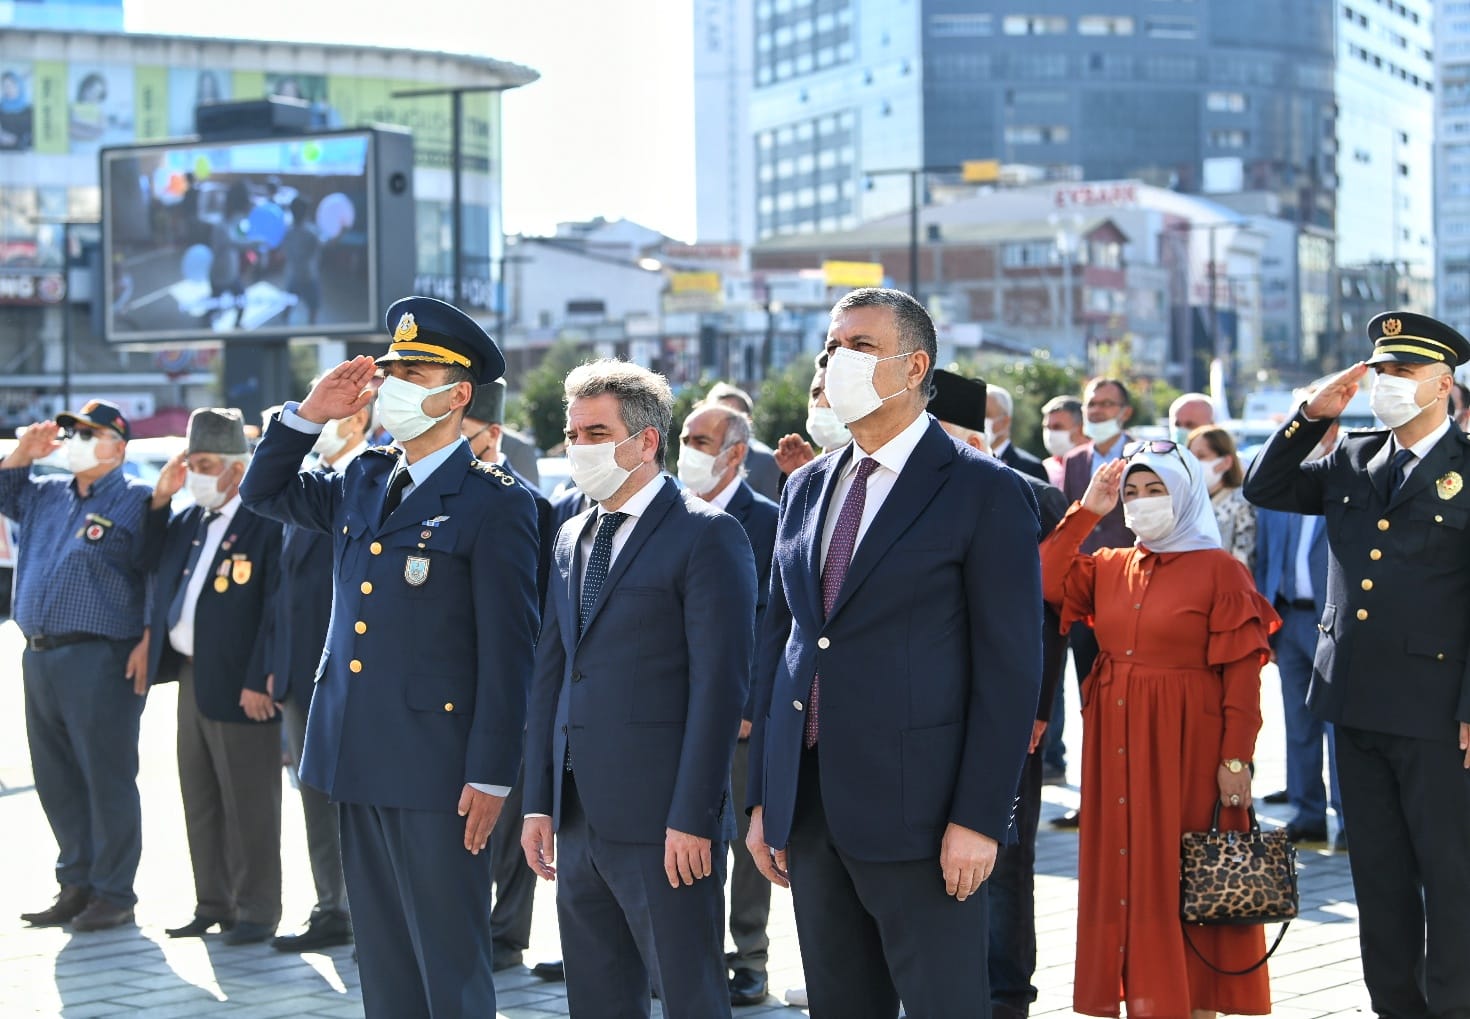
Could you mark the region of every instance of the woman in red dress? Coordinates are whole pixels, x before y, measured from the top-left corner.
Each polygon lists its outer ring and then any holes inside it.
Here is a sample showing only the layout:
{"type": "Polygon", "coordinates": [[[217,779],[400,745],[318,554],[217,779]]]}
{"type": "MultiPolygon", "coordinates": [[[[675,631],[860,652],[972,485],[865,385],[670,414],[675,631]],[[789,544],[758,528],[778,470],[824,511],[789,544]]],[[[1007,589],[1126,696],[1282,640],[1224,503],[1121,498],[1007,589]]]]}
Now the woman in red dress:
{"type": "MultiPolygon", "coordinates": [[[[1100,468],[1083,497],[1042,545],[1044,596],[1061,614],[1063,632],[1078,620],[1094,626],[1101,651],[1083,686],[1084,744],[1077,956],[1073,1008],[1084,1015],[1119,1016],[1122,1001],[1129,1017],[1199,1018],[1219,1012],[1256,1015],[1271,1012],[1266,966],[1240,977],[1217,974],[1188,947],[1179,913],[1179,864],[1182,833],[1208,829],[1217,798],[1223,806],[1221,826],[1244,827],[1251,798],[1249,765],[1260,724],[1260,669],[1269,657],[1268,636],[1281,622],[1241,564],[1222,548],[1202,468],[1192,454],[1170,441],[1133,443],[1122,458],[1100,468]],[[1134,547],[1077,554],[1083,539],[1118,500],[1121,489],[1127,526],[1139,537],[1134,547]]],[[[1190,927],[1188,936],[1201,954],[1222,970],[1243,970],[1265,954],[1262,927],[1190,927]]]]}

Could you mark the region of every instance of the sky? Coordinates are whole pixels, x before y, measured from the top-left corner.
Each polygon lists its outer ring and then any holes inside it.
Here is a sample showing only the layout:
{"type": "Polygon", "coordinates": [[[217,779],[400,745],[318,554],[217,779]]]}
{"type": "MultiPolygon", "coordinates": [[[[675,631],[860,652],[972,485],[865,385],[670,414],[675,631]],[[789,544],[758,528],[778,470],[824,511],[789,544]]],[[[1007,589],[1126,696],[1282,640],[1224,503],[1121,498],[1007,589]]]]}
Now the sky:
{"type": "Polygon", "coordinates": [[[692,4],[687,0],[413,0],[399,5],[365,5],[359,0],[254,0],[242,4],[189,0],[125,0],[125,28],[138,32],[384,46],[466,53],[527,65],[542,74],[540,81],[504,94],[503,195],[507,233],[551,234],[560,220],[627,218],[682,240],[695,240],[692,37],[692,4]],[[421,10],[434,16],[415,20],[421,10]]]}

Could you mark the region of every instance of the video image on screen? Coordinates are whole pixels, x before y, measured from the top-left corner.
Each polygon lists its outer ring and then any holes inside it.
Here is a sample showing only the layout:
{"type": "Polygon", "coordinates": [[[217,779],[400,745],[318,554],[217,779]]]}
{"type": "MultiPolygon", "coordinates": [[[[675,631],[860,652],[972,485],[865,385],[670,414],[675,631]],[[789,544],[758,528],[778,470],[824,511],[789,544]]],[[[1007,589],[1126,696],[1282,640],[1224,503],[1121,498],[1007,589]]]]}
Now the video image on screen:
{"type": "Polygon", "coordinates": [[[373,305],[373,244],[369,197],[370,134],[360,133],[245,142],[199,142],[180,145],[107,150],[103,155],[108,338],[113,341],[366,332],[377,330],[373,305]]]}

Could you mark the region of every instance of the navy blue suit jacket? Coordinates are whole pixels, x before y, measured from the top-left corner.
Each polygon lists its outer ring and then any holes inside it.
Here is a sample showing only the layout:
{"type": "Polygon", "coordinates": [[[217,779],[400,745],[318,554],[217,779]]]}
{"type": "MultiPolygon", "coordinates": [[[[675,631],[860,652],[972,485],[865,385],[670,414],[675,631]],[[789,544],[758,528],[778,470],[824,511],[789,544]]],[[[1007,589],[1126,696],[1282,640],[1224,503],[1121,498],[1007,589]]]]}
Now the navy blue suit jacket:
{"type": "MultiPolygon", "coordinates": [[[[745,531],[753,552],[757,574],[756,633],[759,633],[768,599],[770,577],[779,509],[776,503],[754,491],[746,481],[742,481],[727,505],[726,512],[740,522],[745,531]]],[[[755,690],[753,680],[741,717],[746,720],[753,719],[755,690]]]]}
{"type": "Polygon", "coordinates": [[[1299,516],[1301,527],[1313,526],[1318,528],[1307,559],[1316,611],[1320,619],[1325,607],[1327,584],[1327,531],[1315,517],[1297,515],[1277,510],[1257,509],[1257,522],[1254,582],[1260,594],[1273,604],[1282,589],[1282,583],[1287,571],[1296,569],[1296,549],[1290,540],[1291,518],[1299,516]]]}
{"type": "Polygon", "coordinates": [[[314,439],[276,421],[266,431],[240,489],[246,505],[286,523],[331,534],[334,564],[332,613],[309,718],[300,778],[337,801],[418,810],[455,811],[464,783],[514,786],[520,761],[526,693],[535,646],[537,536],[534,504],[529,494],[499,467],[475,461],[463,443],[380,524],[388,481],[399,455],[393,448],[371,448],[336,476],[298,470],[314,439]]]}
{"type": "Polygon", "coordinates": [[[935,857],[949,821],[1006,842],[1011,827],[1016,790],[1036,712],[1042,672],[1043,599],[1041,595],[1036,501],[1024,479],[1001,463],[954,441],[932,420],[857,548],[831,615],[824,617],[820,576],[821,536],[831,505],[834,478],[851,457],[853,444],[819,458],[792,474],[783,492],[770,596],[759,645],[757,710],[751,740],[747,806],[763,806],[766,842],[784,848],[792,826],[807,704],[814,673],[821,670],[820,784],[830,834],[842,852],[869,861],[904,861],[935,857]]]}
{"type": "MultiPolygon", "coordinates": [[[[234,514],[211,562],[200,561],[196,567],[208,573],[195,605],[194,678],[196,703],[202,716],[215,721],[252,723],[238,704],[243,688],[265,693],[273,659],[271,650],[281,551],[281,526],[240,506],[234,514]],[[223,569],[230,581],[222,593],[214,584],[223,569]]],[[[149,675],[152,682],[177,681],[181,659],[169,641],[168,612],[178,588],[189,583],[183,572],[204,510],[196,505],[184,509],[170,520],[163,538],[149,604],[149,675]]]]}
{"type": "Polygon", "coordinates": [[[273,664],[276,700],[283,701],[291,695],[309,705],[325,645],[333,599],[332,541],[325,533],[287,524],[282,533],[281,581],[276,614],[273,664]]]}
{"type": "Polygon", "coordinates": [[[552,523],[552,507],[550,503],[537,487],[511,465],[509,458],[500,466],[525,488],[532,497],[535,504],[539,547],[537,574],[538,609],[544,607],[548,579],[551,550],[555,535],[555,529],[552,523]]]}
{"type": "Polygon", "coordinates": [[[664,477],[650,483],[662,486],[620,549],[579,639],[576,626],[583,568],[579,541],[596,517],[595,508],[569,520],[558,533],[528,715],[524,813],[550,814],[559,825],[565,757],[569,743],[578,793],[591,828],[612,842],[663,844],[667,828],[706,838],[719,839],[726,816],[729,774],[753,656],[756,570],[750,544],[737,521],[664,477]]]}

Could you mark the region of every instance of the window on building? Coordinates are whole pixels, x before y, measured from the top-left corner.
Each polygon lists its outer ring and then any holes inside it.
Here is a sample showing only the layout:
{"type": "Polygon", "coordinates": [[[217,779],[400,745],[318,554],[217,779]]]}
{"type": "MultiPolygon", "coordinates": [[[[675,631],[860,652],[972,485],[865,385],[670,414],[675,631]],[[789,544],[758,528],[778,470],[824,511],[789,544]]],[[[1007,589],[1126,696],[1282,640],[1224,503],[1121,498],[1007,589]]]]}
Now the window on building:
{"type": "Polygon", "coordinates": [[[1006,15],[1003,20],[1002,25],[1004,34],[1013,36],[1026,35],[1048,35],[1065,34],[1068,30],[1068,19],[1062,16],[1016,15],[1006,15]]]}
{"type": "Polygon", "coordinates": [[[1144,24],[1145,35],[1151,38],[1187,40],[1197,38],[1197,24],[1193,18],[1171,17],[1146,18],[1144,24]]]}
{"type": "Polygon", "coordinates": [[[993,15],[986,13],[932,14],[929,21],[929,33],[932,38],[951,38],[984,37],[993,35],[993,15]]]}
{"type": "Polygon", "coordinates": [[[1246,147],[1249,142],[1249,132],[1238,129],[1217,129],[1209,131],[1209,143],[1211,147],[1222,149],[1238,149],[1246,147]]]}
{"type": "Polygon", "coordinates": [[[1135,23],[1133,17],[1104,15],[1085,15],[1078,18],[1077,28],[1079,35],[1100,36],[1133,35],[1135,23]]]}
{"type": "Polygon", "coordinates": [[[1007,144],[1061,144],[1070,140],[1070,129],[1068,125],[1010,125],[1005,128],[1004,137],[1007,144]]]}
{"type": "Polygon", "coordinates": [[[1248,98],[1243,92],[1211,91],[1206,94],[1206,109],[1212,112],[1242,113],[1247,111],[1249,107],[1248,98]]]}

